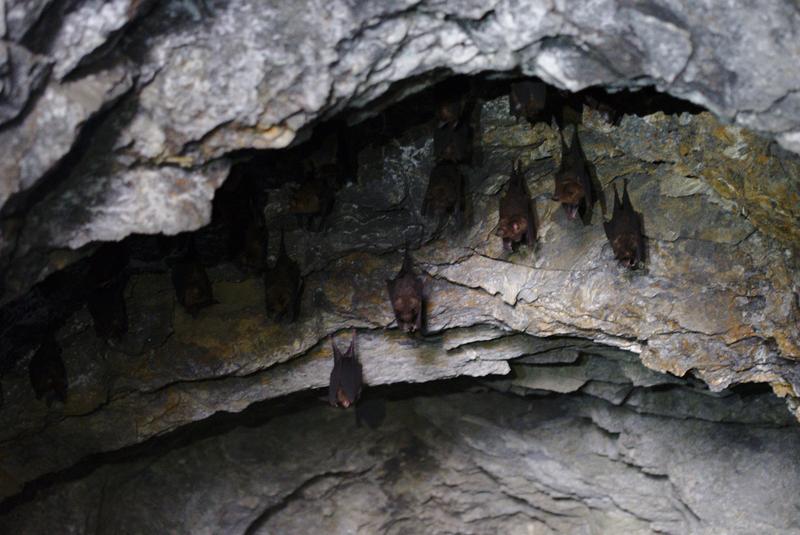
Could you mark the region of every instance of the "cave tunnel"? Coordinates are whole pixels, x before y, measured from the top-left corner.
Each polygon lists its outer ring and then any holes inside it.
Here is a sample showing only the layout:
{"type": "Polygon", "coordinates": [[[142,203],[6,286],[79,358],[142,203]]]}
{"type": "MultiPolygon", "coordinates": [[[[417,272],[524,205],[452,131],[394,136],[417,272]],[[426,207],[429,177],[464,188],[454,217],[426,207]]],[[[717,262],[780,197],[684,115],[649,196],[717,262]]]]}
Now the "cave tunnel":
{"type": "Polygon", "coordinates": [[[565,3],[544,10],[538,3],[421,2],[397,7],[380,1],[265,5],[256,1],[0,0],[0,166],[0,533],[453,534],[800,533],[800,106],[800,51],[785,38],[800,29],[800,7],[789,1],[763,6],[565,3]]]}

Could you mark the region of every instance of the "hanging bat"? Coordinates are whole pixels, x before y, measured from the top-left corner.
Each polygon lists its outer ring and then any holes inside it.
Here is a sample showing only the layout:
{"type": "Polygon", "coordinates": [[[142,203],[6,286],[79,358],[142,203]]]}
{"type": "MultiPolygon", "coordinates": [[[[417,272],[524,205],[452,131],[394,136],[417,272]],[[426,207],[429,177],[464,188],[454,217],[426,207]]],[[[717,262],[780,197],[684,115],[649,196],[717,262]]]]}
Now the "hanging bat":
{"type": "Polygon", "coordinates": [[[525,184],[524,175],[519,161],[516,166],[512,164],[512,170],[506,195],[500,200],[499,211],[499,219],[495,235],[502,238],[504,251],[512,251],[518,242],[524,241],[528,247],[532,247],[536,239],[535,221],[531,207],[531,200],[525,184]]]}
{"type": "Polygon", "coordinates": [[[637,213],[632,206],[627,190],[627,179],[624,184],[622,201],[620,201],[616,187],[614,184],[614,206],[611,220],[604,223],[604,230],[617,260],[626,267],[633,269],[644,260],[644,244],[641,214],[637,213]]]}
{"type": "Polygon", "coordinates": [[[61,356],[62,351],[52,334],[48,332],[39,348],[33,356],[29,364],[29,377],[37,400],[44,398],[48,408],[55,401],[66,402],[68,384],[65,366],[61,356]]]}
{"type": "Polygon", "coordinates": [[[124,277],[119,279],[104,286],[97,287],[90,293],[87,303],[89,312],[93,320],[96,335],[105,340],[119,340],[128,330],[128,319],[124,294],[126,283],[124,277]]]}
{"type": "Polygon", "coordinates": [[[127,281],[126,265],[128,260],[128,253],[127,248],[123,243],[105,243],[92,258],[88,276],[88,283],[90,288],[87,303],[89,312],[92,317],[95,331],[98,337],[106,340],[119,339],[128,331],[128,320],[124,292],[127,281]]]}
{"type": "Polygon", "coordinates": [[[461,122],[465,115],[468,105],[469,96],[471,92],[470,82],[462,77],[454,77],[436,86],[434,96],[437,117],[440,128],[454,128],[461,122]]]}
{"type": "Polygon", "coordinates": [[[178,301],[188,313],[195,317],[201,309],[218,303],[213,296],[212,285],[204,268],[199,259],[194,243],[194,238],[190,235],[187,249],[183,257],[172,266],[171,277],[178,301]]]}
{"type": "Polygon", "coordinates": [[[464,178],[461,172],[455,164],[447,162],[440,162],[434,166],[431,171],[428,186],[422,207],[422,214],[427,217],[434,214],[439,217],[443,214],[455,214],[456,222],[460,225],[465,209],[464,178]]]}
{"type": "Polygon", "coordinates": [[[414,274],[413,267],[413,262],[407,245],[402,267],[395,278],[386,281],[390,300],[399,327],[406,333],[422,332],[422,324],[424,312],[423,287],[423,281],[414,274]]]}
{"type": "Polygon", "coordinates": [[[325,219],[333,209],[334,195],[333,186],[327,183],[324,177],[312,167],[310,174],[293,194],[289,204],[289,212],[296,215],[301,228],[315,232],[322,231],[325,219]]]}
{"type": "Polygon", "coordinates": [[[348,408],[357,402],[362,390],[362,368],[355,354],[354,346],[356,338],[356,332],[353,328],[351,342],[346,352],[342,354],[331,337],[334,360],[334,365],[330,375],[328,402],[335,407],[348,408]]]}
{"type": "Polygon", "coordinates": [[[547,121],[547,88],[546,84],[540,82],[526,81],[511,83],[509,98],[509,104],[510,114],[515,117],[517,121],[521,118],[525,119],[531,124],[541,121],[547,121]]]}
{"type": "Polygon", "coordinates": [[[437,162],[446,162],[471,164],[472,160],[473,130],[468,121],[462,121],[452,128],[446,127],[437,128],[434,133],[434,157],[437,162]]]}
{"type": "Polygon", "coordinates": [[[583,216],[592,204],[591,180],[587,167],[586,159],[581,147],[576,126],[575,126],[571,145],[568,149],[560,130],[562,156],[560,166],[555,175],[555,190],[551,200],[560,202],[564,208],[569,219],[575,219],[579,213],[583,216]]]}
{"type": "Polygon", "coordinates": [[[284,230],[281,231],[280,251],[274,266],[268,269],[264,275],[265,297],[265,308],[267,316],[273,321],[283,323],[290,323],[295,321],[299,313],[303,285],[299,266],[287,255],[284,239],[284,230]]]}

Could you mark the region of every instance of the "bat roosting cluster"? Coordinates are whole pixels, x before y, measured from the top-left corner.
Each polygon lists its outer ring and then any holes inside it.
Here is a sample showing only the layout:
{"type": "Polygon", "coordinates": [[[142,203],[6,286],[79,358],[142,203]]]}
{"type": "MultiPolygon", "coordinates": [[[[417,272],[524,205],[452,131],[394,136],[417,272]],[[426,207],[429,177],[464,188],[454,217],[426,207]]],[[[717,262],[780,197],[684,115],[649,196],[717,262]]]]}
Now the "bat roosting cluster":
{"type": "MultiPolygon", "coordinates": [[[[304,232],[322,232],[335,204],[337,191],[357,175],[357,153],[349,136],[338,129],[328,136],[313,157],[298,157],[299,168],[284,161],[272,161],[269,174],[255,158],[233,167],[231,175],[215,196],[212,224],[199,232],[171,237],[153,237],[146,248],[134,240],[102,245],[91,258],[79,285],[98,336],[111,344],[119,343],[129,329],[124,290],[132,270],[156,270],[158,262],[169,270],[178,304],[193,317],[217,303],[207,269],[221,259],[230,260],[242,273],[264,277],[264,315],[273,322],[292,323],[299,317],[304,284],[301,268],[287,253],[283,225],[274,263],[268,263],[269,237],[265,215],[267,187],[251,177],[285,172],[299,178],[282,210],[304,232]],[[130,262],[131,248],[136,248],[137,268],[130,262]]],[[[598,198],[589,164],[579,139],[580,108],[590,105],[612,123],[619,119],[619,111],[596,97],[568,95],[537,81],[525,80],[510,84],[509,104],[512,117],[532,123],[544,122],[559,131],[561,162],[555,173],[552,200],[561,204],[569,220],[579,219],[590,225],[592,207],[598,198]],[[569,146],[562,130],[572,127],[569,146]]],[[[450,217],[461,226],[467,213],[467,182],[464,175],[474,163],[477,97],[469,84],[457,79],[437,87],[431,109],[434,160],[421,209],[423,216],[436,219],[439,229],[450,217]]],[[[506,252],[514,252],[521,244],[531,249],[537,242],[537,220],[520,159],[512,163],[506,188],[499,201],[497,225],[493,232],[506,252]]],[[[417,337],[425,334],[425,283],[415,269],[408,243],[398,275],[385,283],[398,328],[417,337]]],[[[603,225],[616,259],[626,267],[634,269],[645,259],[641,216],[633,208],[625,182],[621,201],[615,186],[612,218],[603,225]]],[[[59,346],[50,330],[35,352],[29,366],[31,384],[38,399],[66,402],[68,381],[59,346]]],[[[328,400],[331,405],[347,408],[357,404],[363,386],[362,368],[356,355],[356,331],[343,354],[332,340],[333,366],[330,376],[328,400]]]]}

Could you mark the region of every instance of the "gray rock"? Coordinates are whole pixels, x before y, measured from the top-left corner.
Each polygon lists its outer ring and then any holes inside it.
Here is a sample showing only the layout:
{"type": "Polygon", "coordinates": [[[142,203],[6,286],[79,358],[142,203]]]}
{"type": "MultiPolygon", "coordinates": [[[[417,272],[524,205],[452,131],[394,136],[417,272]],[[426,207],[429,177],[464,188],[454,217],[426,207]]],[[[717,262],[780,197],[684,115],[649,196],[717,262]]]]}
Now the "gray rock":
{"type": "Polygon", "coordinates": [[[578,533],[594,531],[604,533],[800,533],[797,514],[800,473],[793,454],[800,445],[799,426],[747,425],[642,414],[589,397],[563,396],[532,401],[491,392],[434,396],[388,403],[386,421],[376,430],[355,426],[352,413],[320,406],[293,411],[256,426],[241,427],[148,457],[101,467],[79,480],[54,485],[0,518],[5,532],[163,533],[175,531],[197,533],[578,533]]]}
{"type": "MultiPolygon", "coordinates": [[[[374,4],[356,9],[340,1],[321,9],[312,5],[263,5],[258,2],[163,2],[148,12],[132,35],[124,36],[130,22],[144,13],[150,2],[77,0],[61,4],[39,0],[31,2],[10,1],[6,7],[7,35],[16,42],[24,37],[44,17],[53,28],[44,41],[56,75],[47,88],[48,94],[58,91],[63,77],[79,65],[114,50],[111,71],[122,66],[131,77],[138,75],[136,116],[119,123],[115,136],[126,141],[124,154],[115,155],[128,165],[131,159],[148,166],[177,163],[199,169],[210,160],[238,148],[280,148],[292,142],[311,123],[345,108],[362,108],[382,96],[395,82],[424,77],[437,69],[447,68],[460,73],[521,70],[573,91],[596,83],[615,88],[654,84],[663,90],[707,107],[723,119],[773,135],[788,148],[796,148],[800,121],[795,105],[797,52],[785,40],[800,26],[796,6],[786,1],[763,6],[667,2],[619,6],[613,2],[562,2],[550,7],[499,1],[487,6],[472,3],[374,4]]],[[[3,188],[0,205],[12,192],[30,187],[61,157],[77,133],[67,122],[71,138],[61,138],[52,151],[39,139],[32,151],[42,163],[3,188]]],[[[54,247],[75,246],[74,235],[58,236],[54,247]]],[[[14,127],[14,137],[29,140],[29,124],[14,127]]],[[[118,206],[95,205],[93,212],[116,214],[118,206]]],[[[184,230],[196,227],[196,218],[175,221],[184,230]]],[[[171,219],[160,214],[160,229],[171,233],[171,219]]],[[[132,226],[125,221],[104,222],[120,230],[132,226]]],[[[135,221],[139,231],[148,231],[149,218],[135,221]]],[[[30,273],[47,272],[40,264],[23,268],[30,273]]],[[[734,242],[743,235],[734,229],[726,233],[734,242]]],[[[706,222],[722,229],[711,211],[706,222]]],[[[69,83],[81,85],[92,81],[80,78],[69,83]]],[[[89,229],[81,235],[101,237],[89,229]]],[[[86,221],[87,228],[100,222],[86,221]]]]}
{"type": "MultiPolygon", "coordinates": [[[[28,103],[32,95],[37,92],[45,81],[50,69],[50,61],[46,58],[32,53],[25,48],[9,42],[0,41],[0,126],[18,117],[28,103]]],[[[1,206],[5,201],[4,196],[0,201],[1,206]]]]}

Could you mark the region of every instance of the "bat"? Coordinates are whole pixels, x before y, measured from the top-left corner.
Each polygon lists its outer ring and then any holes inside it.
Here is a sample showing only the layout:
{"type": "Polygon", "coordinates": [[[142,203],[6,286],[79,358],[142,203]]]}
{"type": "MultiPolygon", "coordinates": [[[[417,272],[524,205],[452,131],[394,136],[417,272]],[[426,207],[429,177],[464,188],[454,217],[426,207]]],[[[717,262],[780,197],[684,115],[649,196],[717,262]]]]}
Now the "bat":
{"type": "Polygon", "coordinates": [[[324,176],[316,172],[312,165],[309,175],[293,194],[289,204],[289,212],[296,215],[300,227],[311,231],[318,232],[322,230],[325,219],[332,210],[335,198],[332,185],[328,184],[324,176]]]}
{"type": "Polygon", "coordinates": [[[430,174],[429,182],[422,207],[422,213],[425,217],[432,215],[440,216],[444,214],[453,213],[460,224],[465,209],[464,186],[464,177],[456,165],[449,162],[440,162],[433,167],[430,174]]]}
{"type": "Polygon", "coordinates": [[[637,213],[632,206],[627,190],[627,179],[624,184],[622,201],[620,201],[616,187],[614,184],[614,206],[611,220],[604,223],[604,230],[617,260],[623,265],[634,270],[638,264],[644,260],[644,243],[641,214],[637,213]]]}
{"type": "Polygon", "coordinates": [[[434,157],[437,162],[446,162],[470,164],[472,163],[473,130],[468,121],[463,121],[452,127],[443,127],[437,128],[434,132],[434,157]]]}
{"type": "Polygon", "coordinates": [[[586,105],[594,110],[607,124],[618,125],[622,116],[621,112],[605,99],[591,95],[586,95],[584,100],[586,105]]]}
{"type": "Polygon", "coordinates": [[[273,321],[281,323],[290,323],[295,321],[299,313],[300,304],[303,286],[300,269],[297,263],[290,258],[286,251],[284,239],[284,230],[281,231],[280,251],[274,266],[268,269],[264,275],[265,297],[265,308],[267,316],[273,321]]]}
{"type": "Polygon", "coordinates": [[[334,360],[334,365],[330,375],[328,398],[330,404],[335,407],[348,408],[357,402],[362,390],[362,367],[355,354],[354,346],[356,338],[356,332],[353,328],[351,342],[346,352],[342,354],[331,337],[334,360]]]}
{"type": "Polygon", "coordinates": [[[510,113],[518,122],[521,117],[525,119],[531,124],[541,121],[547,121],[547,85],[541,82],[525,81],[511,83],[509,98],[509,109],[510,113]]]}
{"type": "Polygon", "coordinates": [[[119,339],[128,331],[128,320],[124,292],[127,281],[126,265],[128,260],[128,254],[127,247],[121,243],[113,242],[103,245],[92,258],[88,274],[90,290],[87,300],[88,310],[93,319],[94,329],[98,337],[106,340],[119,339]]]}
{"type": "Polygon", "coordinates": [[[66,402],[68,384],[65,365],[61,357],[62,350],[51,333],[48,333],[40,346],[33,356],[29,364],[29,377],[37,400],[44,398],[48,408],[55,401],[66,402]]]}
{"type": "Polygon", "coordinates": [[[395,278],[386,281],[390,301],[399,327],[406,333],[422,332],[422,326],[424,302],[423,297],[423,281],[414,274],[413,267],[413,262],[407,245],[401,269],[395,278]]]}
{"type": "Polygon", "coordinates": [[[95,332],[98,337],[107,340],[119,340],[128,330],[128,319],[124,294],[126,283],[125,278],[120,278],[108,284],[95,288],[90,294],[87,301],[88,309],[93,320],[95,332]]]}
{"type": "Polygon", "coordinates": [[[263,204],[266,203],[266,198],[261,199],[255,196],[250,198],[246,215],[246,222],[243,228],[238,231],[243,233],[242,248],[237,257],[237,263],[243,271],[253,273],[261,273],[265,269],[268,249],[268,235],[263,210],[263,204]]]}
{"type": "Polygon", "coordinates": [[[534,245],[536,238],[535,221],[531,207],[531,200],[525,184],[524,175],[519,161],[516,165],[512,164],[512,169],[508,187],[504,197],[500,200],[499,211],[499,219],[495,235],[502,238],[504,251],[513,251],[516,244],[524,240],[525,244],[530,248],[534,245]]]}
{"type": "Polygon", "coordinates": [[[194,242],[194,238],[190,237],[185,255],[172,266],[171,277],[178,301],[188,313],[195,317],[200,309],[219,303],[214,299],[211,283],[205,270],[198,257],[194,242]]]}
{"type": "Polygon", "coordinates": [[[586,159],[581,147],[576,126],[572,138],[571,146],[567,148],[561,130],[558,131],[561,138],[561,148],[562,154],[560,166],[555,175],[555,190],[551,200],[561,203],[569,219],[575,219],[579,213],[583,216],[592,204],[591,179],[587,168],[586,159]]]}
{"type": "Polygon", "coordinates": [[[435,89],[434,96],[437,117],[440,128],[455,128],[462,120],[468,107],[468,97],[471,92],[469,81],[461,77],[455,77],[437,85],[435,89]]]}

